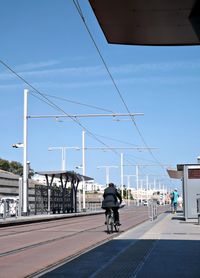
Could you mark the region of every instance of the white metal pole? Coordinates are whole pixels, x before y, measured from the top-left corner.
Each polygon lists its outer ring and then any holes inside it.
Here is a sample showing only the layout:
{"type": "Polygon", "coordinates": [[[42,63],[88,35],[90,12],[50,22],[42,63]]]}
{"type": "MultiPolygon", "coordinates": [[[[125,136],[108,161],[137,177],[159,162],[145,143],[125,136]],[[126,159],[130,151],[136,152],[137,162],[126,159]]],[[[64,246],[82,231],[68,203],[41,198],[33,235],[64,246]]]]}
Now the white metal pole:
{"type": "MultiPolygon", "coordinates": [[[[82,175],[85,176],[85,170],[86,172],[85,167],[85,130],[83,130],[82,133],[82,175]]],[[[83,211],[87,210],[86,209],[85,202],[85,181],[83,178],[83,211]]]]}
{"type": "Polygon", "coordinates": [[[138,201],[139,198],[139,191],[138,193],[139,187],[139,167],[140,166],[136,165],[136,180],[137,194],[137,207],[139,205],[139,201],[138,203],[139,200],[138,201]]]}
{"type": "Polygon", "coordinates": [[[23,200],[22,195],[22,190],[23,184],[23,180],[20,176],[18,184],[19,186],[19,196],[18,211],[18,216],[21,217],[22,213],[22,198],[23,200]]]}
{"type": "Polygon", "coordinates": [[[148,175],[146,175],[146,185],[147,197],[147,201],[148,203],[149,191],[148,193],[149,189],[149,185],[148,182],[149,184],[148,179],[148,175]]]}
{"type": "Polygon", "coordinates": [[[78,191],[79,195],[78,193],[79,199],[78,197],[79,203],[79,212],[81,212],[81,190],[79,189],[78,191]]]}
{"type": "Polygon", "coordinates": [[[123,167],[123,161],[124,157],[123,159],[123,153],[121,153],[121,161],[120,165],[121,171],[121,195],[123,199],[123,189],[124,181],[123,176],[124,178],[123,167]]]}
{"type": "Polygon", "coordinates": [[[130,175],[126,176],[128,177],[128,182],[127,195],[128,203],[128,207],[130,204],[130,199],[129,195],[130,183],[130,175]]]}
{"type": "Polygon", "coordinates": [[[62,154],[62,165],[61,163],[62,167],[62,171],[65,171],[66,169],[66,158],[65,160],[66,152],[66,148],[64,147],[61,148],[62,154]]]}
{"type": "Polygon", "coordinates": [[[27,148],[28,124],[28,92],[29,92],[26,88],[24,91],[24,110],[23,125],[24,123],[23,130],[23,188],[22,207],[22,211],[23,215],[27,215],[27,211],[28,195],[28,175],[27,156],[27,148]]]}
{"type": "Polygon", "coordinates": [[[143,198],[143,179],[141,179],[140,182],[141,185],[140,190],[141,190],[140,199],[141,204],[142,204],[143,198]]]}
{"type": "Polygon", "coordinates": [[[156,189],[156,179],[154,177],[154,193],[156,189]]]}
{"type": "Polygon", "coordinates": [[[166,198],[164,191],[164,183],[162,186],[163,199],[163,204],[165,204],[165,196],[166,198]]]}
{"type": "Polygon", "coordinates": [[[108,187],[109,181],[109,166],[104,168],[106,168],[106,184],[108,187]]]}

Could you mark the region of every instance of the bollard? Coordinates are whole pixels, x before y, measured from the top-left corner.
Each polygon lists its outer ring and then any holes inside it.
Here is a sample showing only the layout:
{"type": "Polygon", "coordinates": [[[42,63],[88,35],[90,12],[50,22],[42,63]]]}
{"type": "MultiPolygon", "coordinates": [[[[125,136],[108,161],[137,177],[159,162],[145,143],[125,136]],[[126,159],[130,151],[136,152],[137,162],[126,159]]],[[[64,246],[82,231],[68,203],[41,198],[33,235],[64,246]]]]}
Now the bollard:
{"type": "Polygon", "coordinates": [[[7,206],[6,208],[7,205],[6,200],[3,200],[4,207],[3,212],[3,218],[5,221],[6,217],[6,212],[7,206]]]}
{"type": "Polygon", "coordinates": [[[200,225],[200,214],[198,214],[198,225],[200,225]]]}
{"type": "MultiPolygon", "coordinates": [[[[198,225],[200,225],[200,198],[197,198],[197,209],[198,221],[198,225]]],[[[198,193],[198,195],[199,195],[199,194],[198,193]]]]}
{"type": "Polygon", "coordinates": [[[154,219],[154,210],[153,201],[151,201],[153,200],[149,201],[148,210],[148,215],[151,221],[155,220],[154,219]]]}

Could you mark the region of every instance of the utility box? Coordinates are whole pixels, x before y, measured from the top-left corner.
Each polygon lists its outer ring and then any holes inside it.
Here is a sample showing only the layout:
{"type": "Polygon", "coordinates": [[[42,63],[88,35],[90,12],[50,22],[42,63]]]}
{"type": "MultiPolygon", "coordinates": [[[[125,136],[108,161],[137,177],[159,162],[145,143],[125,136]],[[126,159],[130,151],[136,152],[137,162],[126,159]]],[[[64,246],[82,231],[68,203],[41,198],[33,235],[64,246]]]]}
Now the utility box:
{"type": "Polygon", "coordinates": [[[177,165],[177,170],[178,172],[182,172],[182,176],[183,196],[183,212],[185,220],[190,219],[196,219],[198,218],[197,205],[197,201],[200,197],[200,164],[181,164],[177,165]]]}
{"type": "MultiPolygon", "coordinates": [[[[167,171],[170,177],[174,179],[180,179],[182,180],[183,200],[183,215],[185,219],[185,220],[190,219],[197,219],[200,214],[200,165],[199,163],[197,164],[179,164],[177,165],[177,169],[167,169],[167,171]]],[[[200,156],[197,161],[200,162],[200,156]]]]}

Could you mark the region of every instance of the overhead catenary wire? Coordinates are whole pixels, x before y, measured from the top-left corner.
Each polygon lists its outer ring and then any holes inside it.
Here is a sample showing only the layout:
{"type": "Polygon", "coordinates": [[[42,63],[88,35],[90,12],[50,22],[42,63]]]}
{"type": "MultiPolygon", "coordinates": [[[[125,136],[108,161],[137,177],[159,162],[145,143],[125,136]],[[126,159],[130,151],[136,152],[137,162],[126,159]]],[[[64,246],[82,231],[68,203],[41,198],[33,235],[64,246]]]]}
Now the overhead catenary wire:
{"type": "MultiPolygon", "coordinates": [[[[54,109],[56,109],[63,112],[65,115],[69,115],[66,112],[52,101],[49,100],[49,98],[45,97],[45,94],[41,93],[38,89],[33,86],[26,80],[16,72],[10,67],[3,62],[4,61],[0,61],[4,66],[6,65],[7,69],[8,69],[23,82],[29,86],[31,89],[32,87],[33,92],[30,92],[31,94],[39,99],[45,103],[50,106],[54,109]]],[[[89,130],[89,129],[85,127],[85,126],[81,124],[81,122],[76,119],[71,119],[78,124],[79,124],[79,126],[87,131],[89,135],[90,136],[94,138],[102,144],[106,146],[107,146],[102,140],[98,140],[98,138],[94,137],[95,134],[90,131],[89,130]]],[[[116,153],[118,154],[117,151],[116,153]]],[[[97,110],[97,107],[96,108],[97,110]]]]}
{"type": "Polygon", "coordinates": [[[96,136],[104,138],[110,140],[117,142],[118,142],[132,146],[137,146],[139,145],[135,144],[121,140],[119,140],[115,138],[110,137],[102,135],[101,135],[94,133],[96,136]]]}
{"type": "Polygon", "coordinates": [[[70,118],[76,123],[83,129],[87,132],[88,136],[92,137],[94,139],[109,149],[114,153],[118,155],[122,155],[119,152],[112,148],[111,148],[101,140],[84,125],[76,118],[72,117],[56,104],[48,98],[45,94],[41,92],[29,82],[19,74],[6,63],[2,60],[0,60],[0,63],[15,76],[33,90],[33,92],[30,92],[30,94],[41,101],[45,103],[54,109],[55,109],[62,112],[62,113],[66,115],[70,118]]]}
{"type": "MultiPolygon", "coordinates": [[[[100,110],[113,113],[114,115],[115,113],[115,112],[111,110],[107,109],[92,105],[90,105],[80,102],[72,100],[70,100],[66,98],[56,96],[47,94],[43,94],[48,97],[53,98],[75,104],[84,106],[97,109],[100,110]]],[[[100,137],[111,140],[117,142],[118,142],[132,146],[139,146],[136,144],[132,144],[134,143],[127,142],[123,140],[118,140],[118,139],[106,136],[94,133],[93,133],[95,136],[100,137]]],[[[33,96],[35,95],[33,94],[32,94],[33,96]]]]}
{"type": "MultiPolygon", "coordinates": [[[[94,134],[96,137],[96,138],[100,137],[114,140],[115,141],[125,143],[125,142],[120,140],[116,140],[116,139],[104,136],[102,136],[98,134],[93,133],[91,134],[89,133],[88,135],[92,137],[93,137],[94,134]]],[[[30,92],[33,97],[37,98],[42,101],[46,103],[46,104],[50,104],[34,94],[30,92]]],[[[112,152],[114,150],[115,153],[119,155],[120,155],[116,150],[115,148],[108,147],[105,143],[104,145],[109,148],[112,152]]],[[[124,161],[125,159],[125,161],[130,163],[130,167],[132,162],[128,161],[129,160],[125,158],[124,161]]],[[[126,144],[137,146],[136,144],[133,144],[126,142],[126,144]]],[[[85,125],[84,128],[86,131],[85,125]]],[[[45,94],[46,96],[48,95],[46,94],[45,94]]],[[[52,106],[53,108],[55,107],[53,106],[52,106]]]]}
{"type": "MultiPolygon", "coordinates": [[[[104,138],[118,142],[129,144],[129,145],[138,147],[139,150],[139,146],[135,144],[130,143],[119,140],[116,140],[116,137],[115,139],[113,138],[109,138],[111,137],[104,136],[97,134],[93,133],[96,137],[100,137],[104,138]]],[[[117,154],[117,149],[118,148],[108,147],[108,148],[108,149],[113,150],[115,150],[117,154]]],[[[41,101],[42,99],[37,96],[37,97],[33,94],[32,94],[33,96],[40,99],[41,101]]],[[[128,162],[128,159],[125,158],[124,160],[128,162]]],[[[130,166],[131,166],[132,161],[131,163],[129,160],[130,166]]],[[[51,96],[46,94],[45,94],[47,96],[51,96]]],[[[58,98],[60,99],[59,96],[58,98]]],[[[146,160],[145,158],[144,160],[146,160]]],[[[135,165],[135,162],[134,163],[135,165]]]]}
{"type": "MultiPolygon", "coordinates": [[[[127,104],[126,103],[119,88],[118,87],[111,73],[103,56],[88,26],[86,22],[81,8],[78,0],[73,0],[73,2],[76,8],[89,35],[95,47],[104,66],[114,86],[116,90],[115,92],[117,92],[126,110],[129,114],[131,114],[127,104]]],[[[162,164],[155,156],[148,145],[138,126],[135,121],[134,117],[130,115],[130,117],[143,143],[148,150],[151,155],[158,165],[160,165],[160,166],[163,170],[164,168],[162,164]]]]}
{"type": "Polygon", "coordinates": [[[52,98],[64,101],[75,104],[88,107],[107,112],[116,113],[111,110],[103,108],[93,105],[82,103],[77,101],[71,100],[61,97],[51,95],[47,94],[44,94],[47,96],[51,98],[52,98]]]}
{"type": "MultiPolygon", "coordinates": [[[[106,147],[108,148],[110,147],[106,144],[96,136],[84,125],[76,118],[72,117],[67,113],[59,106],[52,101],[47,97],[46,97],[44,93],[41,92],[29,82],[19,74],[6,63],[2,60],[0,58],[0,63],[15,76],[33,90],[34,91],[30,93],[33,95],[41,101],[42,101],[53,108],[61,112],[65,115],[66,115],[70,118],[76,123],[84,130],[86,131],[88,135],[106,147]]],[[[120,155],[116,150],[112,149],[111,150],[111,151],[118,155],[120,155]]]]}

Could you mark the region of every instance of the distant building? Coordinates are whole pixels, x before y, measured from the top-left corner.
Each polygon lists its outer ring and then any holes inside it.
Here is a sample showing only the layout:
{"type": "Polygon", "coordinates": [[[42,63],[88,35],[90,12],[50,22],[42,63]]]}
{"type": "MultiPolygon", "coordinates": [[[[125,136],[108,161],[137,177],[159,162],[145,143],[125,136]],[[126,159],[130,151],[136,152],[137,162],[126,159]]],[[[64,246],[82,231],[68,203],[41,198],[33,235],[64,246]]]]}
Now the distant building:
{"type": "Polygon", "coordinates": [[[19,180],[20,176],[3,170],[0,170],[0,198],[6,196],[15,197],[19,195],[19,180]]]}
{"type": "Polygon", "coordinates": [[[138,201],[142,202],[142,200],[148,200],[152,198],[153,196],[158,195],[159,199],[163,199],[164,200],[166,196],[166,190],[151,189],[147,190],[143,188],[144,189],[139,188],[138,190],[134,188],[132,189],[131,187],[131,192],[133,199],[140,200],[138,201]]]}
{"type": "MultiPolygon", "coordinates": [[[[85,190],[88,192],[101,192],[102,185],[95,182],[93,181],[95,180],[90,180],[92,181],[87,181],[85,184],[85,190]]],[[[82,182],[80,182],[79,187],[79,189],[82,189],[82,182]]]]}

